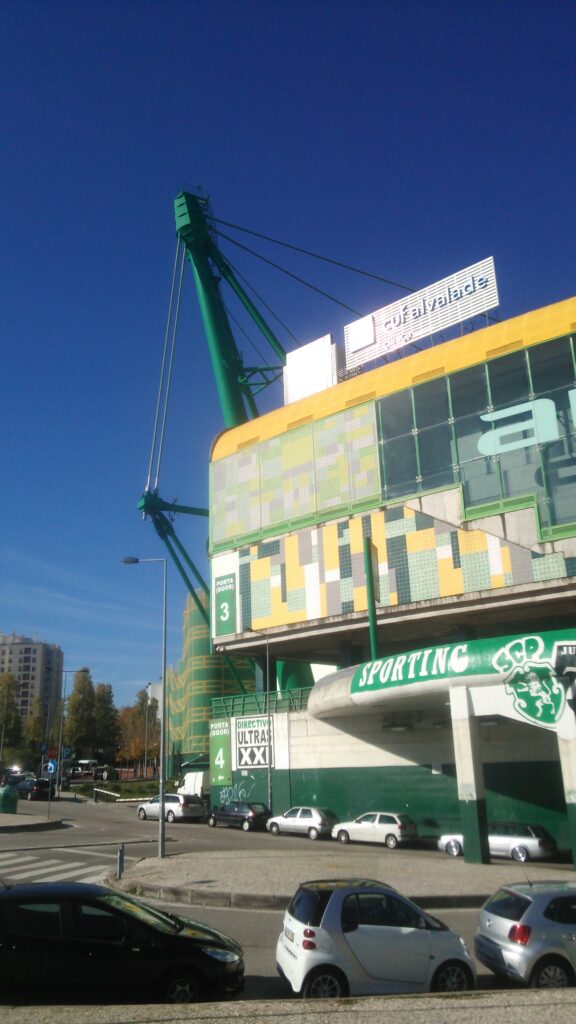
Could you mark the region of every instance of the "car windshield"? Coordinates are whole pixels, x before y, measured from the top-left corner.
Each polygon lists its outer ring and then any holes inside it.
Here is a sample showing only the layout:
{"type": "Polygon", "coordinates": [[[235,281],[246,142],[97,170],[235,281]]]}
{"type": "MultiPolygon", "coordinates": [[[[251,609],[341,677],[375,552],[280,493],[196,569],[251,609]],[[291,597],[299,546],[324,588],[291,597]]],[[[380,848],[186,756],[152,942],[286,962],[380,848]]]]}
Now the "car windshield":
{"type": "Polygon", "coordinates": [[[181,931],[184,926],[183,922],[175,916],[170,915],[149,906],[140,903],[120,894],[111,893],[105,896],[100,902],[107,906],[121,911],[135,919],[167,934],[174,934],[181,931]]]}
{"type": "Polygon", "coordinates": [[[266,813],[267,809],[265,805],[261,803],[250,803],[250,807],[254,812],[259,813],[266,813]]]}

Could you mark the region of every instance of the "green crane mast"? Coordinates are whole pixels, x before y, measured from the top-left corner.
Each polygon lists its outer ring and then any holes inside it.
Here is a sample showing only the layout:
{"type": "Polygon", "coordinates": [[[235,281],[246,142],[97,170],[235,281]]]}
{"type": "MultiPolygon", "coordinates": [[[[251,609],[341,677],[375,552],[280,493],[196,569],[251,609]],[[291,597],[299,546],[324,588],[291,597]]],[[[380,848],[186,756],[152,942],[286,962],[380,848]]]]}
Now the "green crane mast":
{"type": "MultiPolygon", "coordinates": [[[[225,428],[234,427],[256,417],[258,413],[254,396],[280,378],[286,361],[286,352],[245,291],[217,246],[208,220],[209,210],[208,200],[188,192],[181,192],[174,201],[176,233],[187,260],[191,265],[225,428]],[[278,362],[269,365],[246,366],[236,345],[220,290],[221,279],[228,283],[272,349],[278,362]]],[[[209,615],[196,593],[191,572],[208,597],[209,588],[177,537],[172,521],[176,513],[208,516],[207,510],[164,501],[149,484],[137,505],[145,518],[150,518],[186,585],[203,619],[209,624],[209,615]]],[[[286,680],[293,677],[294,673],[285,662],[280,670],[286,680]]],[[[225,658],[240,688],[244,689],[231,661],[225,658]]],[[[309,685],[309,671],[307,677],[300,685],[309,685]]]]}

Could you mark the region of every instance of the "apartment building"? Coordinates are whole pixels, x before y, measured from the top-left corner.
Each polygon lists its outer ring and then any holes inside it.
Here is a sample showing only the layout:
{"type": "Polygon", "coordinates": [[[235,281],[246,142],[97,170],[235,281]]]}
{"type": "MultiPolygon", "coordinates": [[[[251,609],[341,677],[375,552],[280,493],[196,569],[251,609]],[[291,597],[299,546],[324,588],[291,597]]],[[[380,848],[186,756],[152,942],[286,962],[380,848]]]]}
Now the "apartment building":
{"type": "Polygon", "coordinates": [[[51,713],[61,695],[63,663],[64,653],[58,645],[41,642],[36,638],[0,633],[0,673],[9,672],[17,679],[19,685],[18,708],[21,716],[24,720],[30,712],[35,698],[39,695],[47,715],[51,713]]]}

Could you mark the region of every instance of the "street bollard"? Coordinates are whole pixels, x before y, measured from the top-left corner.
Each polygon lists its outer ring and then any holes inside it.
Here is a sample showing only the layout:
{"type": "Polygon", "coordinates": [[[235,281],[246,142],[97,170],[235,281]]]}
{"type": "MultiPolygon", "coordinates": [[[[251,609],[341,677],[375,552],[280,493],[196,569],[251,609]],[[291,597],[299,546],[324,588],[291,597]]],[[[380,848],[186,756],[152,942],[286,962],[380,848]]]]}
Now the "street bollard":
{"type": "Polygon", "coordinates": [[[122,878],[124,867],[124,844],[121,844],[118,849],[117,858],[116,879],[120,880],[122,878]]]}

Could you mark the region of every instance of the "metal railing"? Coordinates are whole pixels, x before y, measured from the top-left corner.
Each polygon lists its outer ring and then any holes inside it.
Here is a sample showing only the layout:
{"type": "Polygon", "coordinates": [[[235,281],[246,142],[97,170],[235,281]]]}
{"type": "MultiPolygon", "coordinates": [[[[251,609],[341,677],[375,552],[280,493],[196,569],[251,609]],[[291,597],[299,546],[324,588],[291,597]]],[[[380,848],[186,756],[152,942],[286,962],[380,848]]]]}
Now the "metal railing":
{"type": "Polygon", "coordinates": [[[290,690],[268,694],[262,692],[242,694],[213,698],[211,702],[213,719],[236,717],[243,717],[258,714],[268,714],[292,711],[301,711],[306,709],[312,687],[302,689],[290,690]]]}

